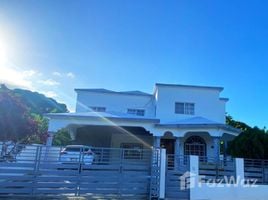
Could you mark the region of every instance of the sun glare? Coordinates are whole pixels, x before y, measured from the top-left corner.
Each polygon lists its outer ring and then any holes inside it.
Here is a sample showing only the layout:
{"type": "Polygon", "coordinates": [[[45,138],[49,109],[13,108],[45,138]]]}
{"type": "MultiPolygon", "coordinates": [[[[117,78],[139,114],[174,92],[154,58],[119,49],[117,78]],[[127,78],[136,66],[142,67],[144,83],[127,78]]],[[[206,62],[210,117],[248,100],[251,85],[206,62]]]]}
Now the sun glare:
{"type": "Polygon", "coordinates": [[[1,39],[0,42],[0,64],[1,66],[7,64],[8,59],[7,50],[7,49],[3,41],[1,39]]]}

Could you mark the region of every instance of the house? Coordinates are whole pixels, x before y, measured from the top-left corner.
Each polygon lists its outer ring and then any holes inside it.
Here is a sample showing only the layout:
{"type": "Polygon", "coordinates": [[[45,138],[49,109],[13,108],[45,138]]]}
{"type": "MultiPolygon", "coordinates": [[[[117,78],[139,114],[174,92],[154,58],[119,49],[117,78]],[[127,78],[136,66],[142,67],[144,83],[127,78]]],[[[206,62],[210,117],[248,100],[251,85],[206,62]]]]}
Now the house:
{"type": "Polygon", "coordinates": [[[223,89],[222,87],[199,86],[156,83],[152,94],[145,93],[140,91],[130,91],[118,92],[105,89],[75,89],[77,96],[76,109],[74,113],[59,113],[47,114],[49,121],[49,136],[46,144],[51,146],[53,137],[57,130],[63,128],[67,128],[70,132],[72,138],[78,142],[96,147],[119,148],[127,148],[144,149],[154,147],[162,147],[166,149],[167,154],[190,155],[196,155],[200,157],[218,157],[226,155],[226,149],[228,142],[238,135],[240,131],[225,124],[226,104],[229,100],[220,96],[223,89]]]}

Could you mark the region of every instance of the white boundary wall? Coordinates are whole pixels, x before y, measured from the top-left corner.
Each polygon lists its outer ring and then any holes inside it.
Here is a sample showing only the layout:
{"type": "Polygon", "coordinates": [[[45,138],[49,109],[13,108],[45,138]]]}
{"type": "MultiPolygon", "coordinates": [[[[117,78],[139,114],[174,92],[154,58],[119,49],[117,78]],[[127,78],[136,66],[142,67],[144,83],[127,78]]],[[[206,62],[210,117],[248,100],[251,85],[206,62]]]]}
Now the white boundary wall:
{"type": "Polygon", "coordinates": [[[191,200],[267,200],[268,196],[268,186],[266,185],[257,185],[254,187],[245,187],[241,186],[235,187],[234,186],[228,187],[224,184],[220,184],[216,185],[219,187],[209,187],[209,186],[205,184],[201,184],[201,187],[193,188],[191,190],[191,200]]]}
{"type": "MultiPolygon", "coordinates": [[[[206,183],[202,183],[198,181],[198,176],[196,176],[195,182],[192,186],[190,190],[190,200],[268,200],[268,185],[250,185],[244,184],[244,164],[243,159],[237,157],[236,162],[236,170],[237,182],[234,184],[224,184],[206,183]]],[[[191,173],[197,173],[193,170],[198,168],[198,160],[194,157],[191,156],[191,173]],[[196,164],[196,167],[192,166],[196,164]]]]}

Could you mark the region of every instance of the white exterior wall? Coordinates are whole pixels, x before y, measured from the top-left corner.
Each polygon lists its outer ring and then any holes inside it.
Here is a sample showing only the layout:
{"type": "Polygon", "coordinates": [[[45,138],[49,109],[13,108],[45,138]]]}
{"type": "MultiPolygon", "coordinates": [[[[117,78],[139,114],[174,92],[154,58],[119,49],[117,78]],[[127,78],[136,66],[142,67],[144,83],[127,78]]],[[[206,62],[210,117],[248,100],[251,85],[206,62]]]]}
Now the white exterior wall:
{"type": "Polygon", "coordinates": [[[225,123],[225,101],[219,99],[220,91],[213,89],[202,88],[186,87],[164,86],[158,86],[156,94],[156,118],[158,118],[163,122],[172,122],[187,118],[198,116],[201,116],[210,120],[221,123],[225,123]],[[184,102],[195,103],[195,115],[184,115],[175,113],[175,102],[184,102]]]}
{"type": "Polygon", "coordinates": [[[134,109],[145,109],[145,117],[161,119],[161,123],[169,122],[173,122],[197,116],[200,116],[219,123],[225,123],[225,108],[226,100],[220,98],[220,90],[211,88],[199,87],[170,86],[156,85],[156,90],[155,94],[151,96],[141,95],[133,95],[121,93],[111,93],[88,91],[77,91],[77,101],[76,112],[85,112],[90,111],[89,106],[98,107],[105,107],[107,112],[127,113],[127,109],[131,108],[134,109]],[[191,115],[175,114],[175,102],[187,102],[195,104],[195,115],[191,115]]]}
{"type": "Polygon", "coordinates": [[[132,95],[116,93],[103,93],[97,92],[81,91],[77,91],[77,99],[76,112],[85,112],[89,111],[89,106],[105,107],[107,112],[114,112],[127,113],[127,109],[144,109],[145,113],[144,117],[155,117],[155,109],[153,96],[137,95],[132,95]]]}
{"type": "Polygon", "coordinates": [[[223,184],[217,184],[216,187],[211,184],[211,185],[203,183],[202,184],[200,183],[199,187],[192,188],[190,191],[191,191],[191,200],[231,200],[235,199],[240,200],[267,200],[268,192],[268,186],[266,185],[256,185],[252,187],[244,186],[239,184],[236,186],[229,185],[223,184]]]}

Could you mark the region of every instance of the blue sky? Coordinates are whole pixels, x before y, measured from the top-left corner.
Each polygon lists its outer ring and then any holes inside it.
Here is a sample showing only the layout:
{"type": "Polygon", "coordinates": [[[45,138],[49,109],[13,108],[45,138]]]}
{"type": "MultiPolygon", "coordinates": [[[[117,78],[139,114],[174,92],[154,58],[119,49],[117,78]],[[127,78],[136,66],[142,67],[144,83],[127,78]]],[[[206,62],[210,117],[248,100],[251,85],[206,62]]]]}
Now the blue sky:
{"type": "Polygon", "coordinates": [[[268,80],[267,76],[268,52],[268,1],[226,1],[170,0],[166,1],[132,0],[117,1],[105,0],[70,0],[60,1],[0,0],[0,67],[0,81],[13,85],[41,92],[67,104],[70,109],[74,109],[75,97],[74,88],[105,88],[113,90],[140,90],[152,93],[154,82],[185,84],[223,86],[225,89],[221,96],[230,98],[227,107],[227,112],[235,118],[260,127],[268,126],[267,109],[268,96],[267,91],[268,80]]]}

